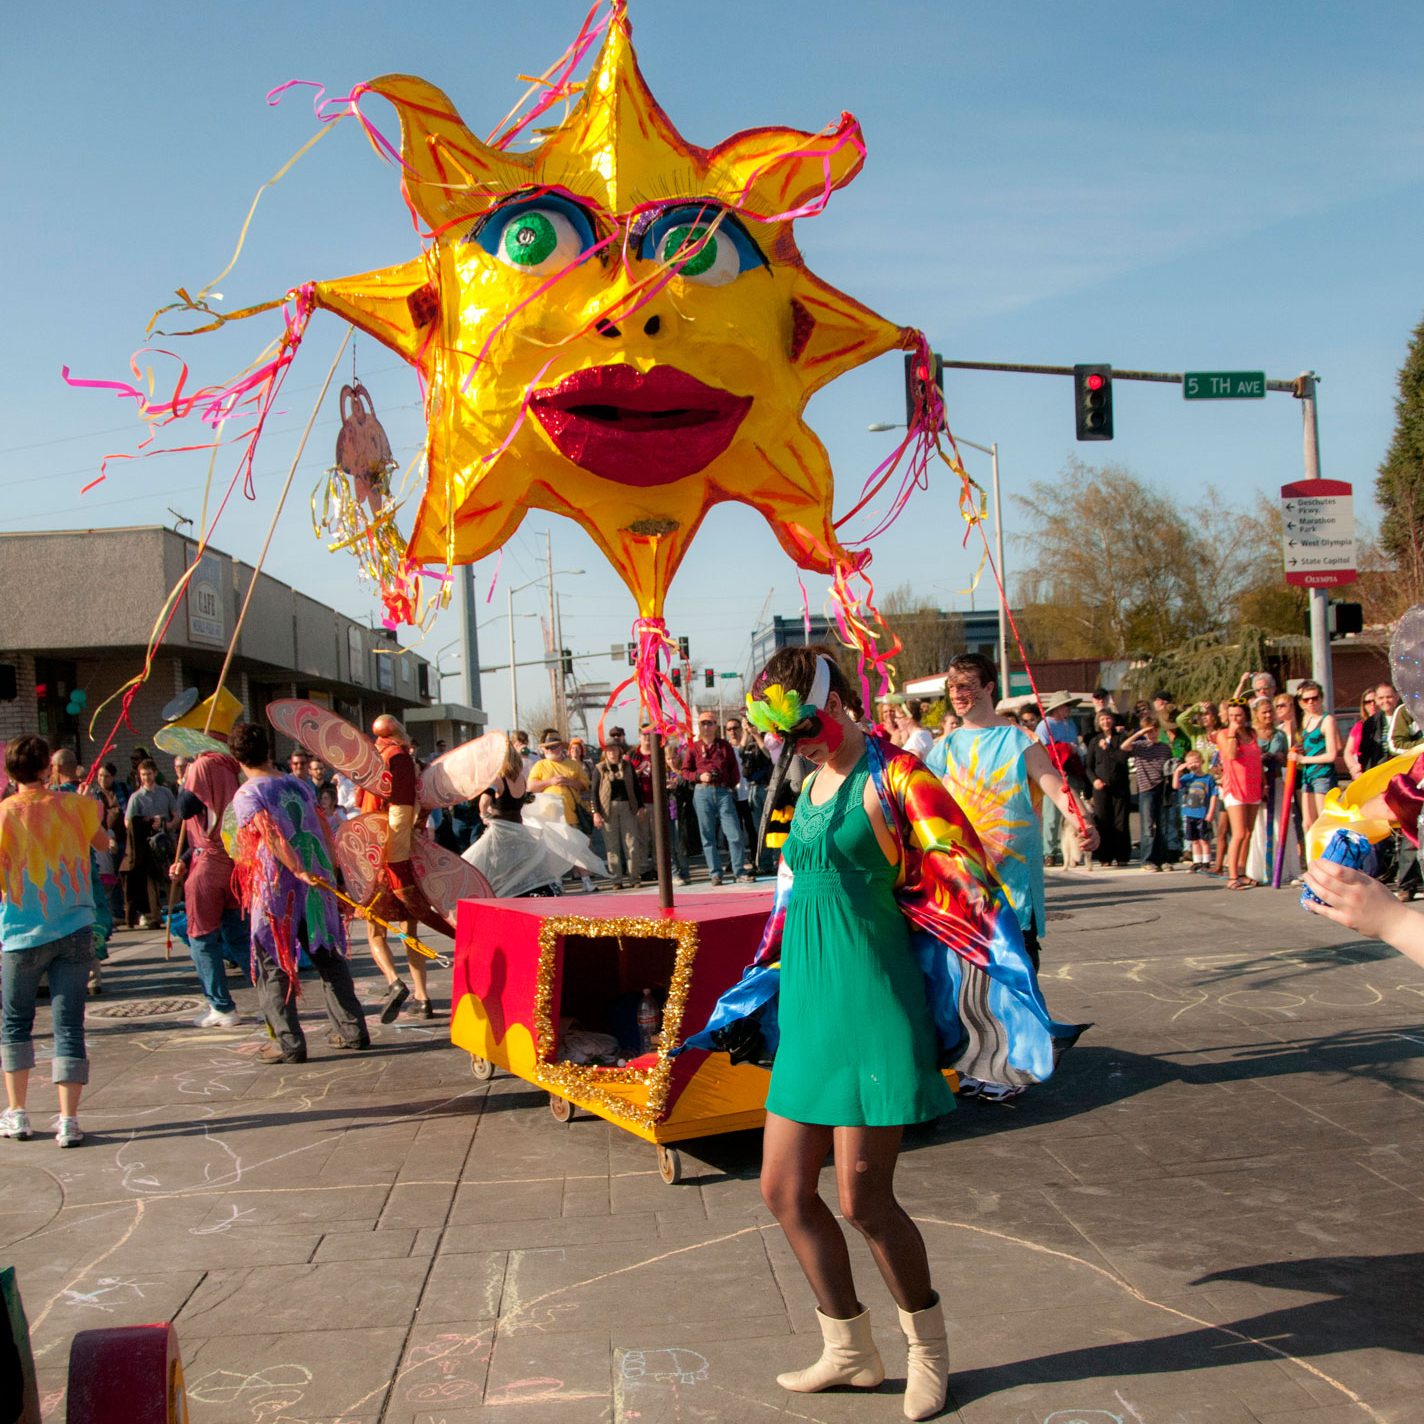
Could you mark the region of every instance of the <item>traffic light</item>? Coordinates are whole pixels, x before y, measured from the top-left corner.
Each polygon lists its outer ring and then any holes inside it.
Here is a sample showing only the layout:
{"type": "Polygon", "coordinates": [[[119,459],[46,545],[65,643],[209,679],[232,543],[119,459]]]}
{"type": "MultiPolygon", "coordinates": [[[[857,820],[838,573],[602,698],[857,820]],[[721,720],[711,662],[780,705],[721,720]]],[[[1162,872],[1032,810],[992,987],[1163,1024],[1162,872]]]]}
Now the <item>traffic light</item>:
{"type": "Polygon", "coordinates": [[[931,379],[938,388],[941,401],[943,396],[943,372],[942,359],[938,353],[931,353],[931,365],[926,365],[919,354],[910,351],[905,357],[906,425],[911,428],[915,425],[917,411],[923,405],[925,387],[931,379]]]}
{"type": "Polygon", "coordinates": [[[573,661],[573,656],[570,649],[564,648],[561,651],[560,663],[562,675],[567,678],[572,677],[574,673],[573,661]]]}
{"type": "Polygon", "coordinates": [[[636,642],[628,642],[626,645],[627,663],[629,667],[636,666],[637,658],[637,646],[636,642]]]}
{"type": "Polygon", "coordinates": [[[1100,440],[1111,440],[1113,436],[1112,391],[1112,366],[1108,364],[1079,364],[1074,366],[1074,395],[1076,426],[1076,437],[1079,441],[1100,440]]]}
{"type": "Polygon", "coordinates": [[[674,665],[670,671],[670,677],[673,688],[680,689],[682,684],[682,669],[674,665]]]}
{"type": "Polygon", "coordinates": [[[1328,632],[1331,637],[1342,637],[1353,634],[1357,635],[1363,632],[1363,609],[1361,604],[1350,602],[1331,602],[1328,608],[1328,632]]]}
{"type": "Polygon", "coordinates": [[[680,636],[677,640],[678,650],[679,656],[685,661],[690,658],[690,645],[688,636],[680,636]]]}
{"type": "Polygon", "coordinates": [[[704,670],[704,684],[707,689],[715,689],[716,685],[716,674],[715,669],[709,667],[704,670]]]}

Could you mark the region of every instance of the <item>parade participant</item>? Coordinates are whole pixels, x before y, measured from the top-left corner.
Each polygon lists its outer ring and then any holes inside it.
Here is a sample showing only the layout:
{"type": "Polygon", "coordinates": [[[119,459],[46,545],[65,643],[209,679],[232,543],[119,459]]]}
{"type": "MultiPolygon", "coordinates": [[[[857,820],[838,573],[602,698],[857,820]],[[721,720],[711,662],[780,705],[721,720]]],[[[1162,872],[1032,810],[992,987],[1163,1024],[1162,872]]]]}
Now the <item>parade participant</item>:
{"type": "MultiPolygon", "coordinates": [[[[185,840],[190,853],[183,886],[189,949],[209,1011],[195,1019],[196,1027],[234,1027],[242,1021],[227,983],[227,963],[246,969],[252,958],[251,937],[233,882],[236,868],[222,837],[223,819],[238,790],[242,773],[236,759],[228,752],[204,751],[189,764],[178,800],[185,822],[185,840]]],[[[223,724],[209,727],[209,734],[224,739],[240,707],[234,702],[223,724]]],[[[177,880],[182,870],[174,864],[169,873],[177,880]]]]}
{"type": "MultiPolygon", "coordinates": [[[[405,920],[405,934],[413,936],[418,920],[454,939],[455,928],[435,911],[417,884],[411,861],[412,840],[418,829],[417,793],[418,769],[409,736],[397,718],[383,713],[372,723],[372,736],[392,782],[389,798],[358,787],[357,804],[360,812],[384,812],[389,830],[383,852],[385,882],[366,909],[381,920],[393,923],[405,920]]],[[[379,1020],[385,1025],[395,1021],[412,992],[396,971],[385,928],[374,919],[367,921],[367,939],[372,957],[388,985],[380,1004],[379,1020]]],[[[424,1020],[433,1017],[424,956],[406,944],[406,958],[415,996],[406,1012],[424,1020]]]]}
{"type": "Polygon", "coordinates": [[[622,742],[611,740],[605,746],[602,759],[595,765],[592,796],[594,825],[603,830],[609,870],[616,888],[636,888],[640,885],[637,817],[641,802],[635,770],[624,758],[622,742]]]}
{"type": "Polygon", "coordinates": [[[1088,806],[1067,784],[1043,742],[1011,719],[997,716],[994,697],[997,675],[993,662],[982,655],[967,653],[952,658],[946,680],[947,697],[962,724],[933,747],[925,764],[940,779],[975,829],[1022,927],[1024,944],[1036,972],[1044,926],[1044,842],[1034,802],[1034,789],[1065,818],[1081,817],[1084,826],[1083,847],[1092,852],[1100,842],[1088,806]]]}
{"type": "Polygon", "coordinates": [[[735,789],[740,780],[735,754],[730,744],[718,734],[716,713],[705,711],[698,716],[698,736],[685,748],[681,765],[682,779],[693,787],[693,805],[711,886],[721,885],[723,880],[718,834],[719,827],[726,841],[730,860],[730,872],[740,882],[752,882],[756,876],[742,868],[748,863],[736,806],[735,789]]]}
{"type": "Polygon", "coordinates": [[[572,863],[558,854],[543,833],[547,823],[524,821],[522,814],[527,795],[525,760],[512,740],[506,746],[505,758],[495,782],[479,796],[479,813],[485,830],[463,853],[463,859],[484,874],[496,897],[554,897],[563,894],[559,882],[572,863]]]}
{"type": "Polygon", "coordinates": [[[90,1078],[84,1031],[86,985],[93,959],[94,902],[91,853],[116,847],[113,838],[103,830],[101,804],[92,797],[49,789],[45,783],[50,764],[50,748],[42,738],[25,734],[7,744],[4,770],[19,790],[0,804],[0,981],[3,985],[3,1035],[0,1042],[8,1106],[0,1122],[0,1136],[27,1141],[32,1135],[26,1106],[30,1072],[36,1063],[32,1036],[39,980],[47,975],[52,1009],[54,1041],[51,1071],[59,1099],[58,1145],[68,1149],[84,1139],[76,1117],[83,1086],[90,1078]]]}
{"type": "Polygon", "coordinates": [[[893,1178],[905,1125],[948,1113],[954,1102],[939,1068],[937,1035],[979,1065],[987,1037],[1007,1063],[1034,1064],[1027,1077],[1051,1074],[1055,1039],[1070,1040],[1079,1032],[1048,1018],[1013,914],[965,815],[918,758],[863,730],[851,714],[860,702],[827,648],[782,648],[757,678],[747,704],[751,721],[786,738],[779,763],[796,749],[815,765],[797,805],[778,878],[777,901],[754,966],[722,1000],[709,1025],[686,1046],[727,1048],[735,1059],[757,1055],[747,1036],[763,1035],[774,1054],[763,1148],[762,1194],[781,1225],[815,1295],[825,1351],[814,1365],[777,1378],[788,1391],[811,1392],[835,1386],[874,1387],[885,1377],[866,1308],[857,1296],[844,1234],[817,1190],[823,1160],[833,1149],[842,1215],[867,1238],[910,1344],[904,1414],[924,1420],[943,1408],[949,1365],[945,1325],[920,1232],[894,1195],[893,1178]],[[1012,1001],[1013,1026],[987,1016],[987,974],[1000,1007],[1012,1001]]]}
{"type": "MultiPolygon", "coordinates": [[[[100,804],[106,849],[91,851],[90,870],[95,909],[92,924],[92,947],[94,957],[86,985],[91,996],[102,994],[102,963],[108,959],[107,945],[114,932],[114,922],[105,874],[113,877],[114,856],[108,842],[112,835],[105,813],[107,807],[99,793],[90,792],[100,804]]],[[[70,793],[80,793],[83,771],[74,752],[68,748],[60,748],[52,753],[50,761],[49,787],[53,790],[70,793]]]]}
{"type": "Polygon", "coordinates": [[[138,787],[128,799],[125,808],[127,848],[121,870],[126,876],[128,928],[156,929],[161,925],[159,886],[166,886],[173,848],[170,838],[179,824],[176,801],[169,788],[159,784],[157,765],[146,757],[137,764],[138,787]]]}
{"type": "MultiPolygon", "coordinates": [[[[536,798],[536,810],[545,819],[559,819],[569,830],[569,843],[587,845],[588,838],[580,825],[580,814],[589,791],[588,774],[582,763],[569,757],[564,737],[554,728],[545,728],[541,736],[541,758],[530,767],[528,773],[528,789],[536,798]]],[[[581,865],[579,871],[581,883],[586,893],[592,893],[595,887],[587,865],[581,865]]]]}
{"type": "Polygon", "coordinates": [[[231,801],[237,823],[236,876],[241,904],[251,917],[253,975],[264,1015],[276,1041],[259,1050],[258,1059],[269,1064],[306,1062],[308,1045],[298,1017],[298,956],[304,951],[321,977],[326,1010],[333,1029],[327,1041],[337,1048],[366,1049],[371,1042],[347,961],[347,937],[335,897],[317,884],[335,882],[334,853],[328,828],[320,816],[310,784],[302,777],[283,773],[273,768],[267,728],[255,723],[237,723],[230,735],[230,749],[245,778],[231,801]]]}

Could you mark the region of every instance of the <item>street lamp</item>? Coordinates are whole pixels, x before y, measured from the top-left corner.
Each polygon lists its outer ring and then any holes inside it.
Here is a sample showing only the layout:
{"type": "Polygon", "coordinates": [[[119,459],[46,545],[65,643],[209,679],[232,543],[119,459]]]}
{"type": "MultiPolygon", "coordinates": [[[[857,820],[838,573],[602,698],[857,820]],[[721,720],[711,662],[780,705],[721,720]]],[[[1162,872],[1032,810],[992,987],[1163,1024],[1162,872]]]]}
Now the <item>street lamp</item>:
{"type": "MultiPolygon", "coordinates": [[[[1001,601],[998,617],[998,661],[1001,699],[1009,695],[1009,669],[1007,645],[1007,585],[1001,503],[999,460],[997,441],[987,446],[957,435],[953,439],[959,445],[967,446],[990,456],[992,469],[992,495],[995,525],[996,558],[1001,601]]],[[[872,434],[905,428],[903,423],[872,422],[867,428],[872,434]]]]}
{"type": "MultiPolygon", "coordinates": [[[[552,591],[553,578],[557,575],[578,576],[584,574],[585,570],[579,568],[555,570],[550,569],[547,573],[518,586],[512,586],[507,589],[507,614],[509,622],[509,644],[511,711],[511,731],[516,730],[519,725],[514,611],[513,598],[515,594],[533,586],[548,582],[552,591]]],[[[555,633],[551,624],[550,635],[555,633]]]]}

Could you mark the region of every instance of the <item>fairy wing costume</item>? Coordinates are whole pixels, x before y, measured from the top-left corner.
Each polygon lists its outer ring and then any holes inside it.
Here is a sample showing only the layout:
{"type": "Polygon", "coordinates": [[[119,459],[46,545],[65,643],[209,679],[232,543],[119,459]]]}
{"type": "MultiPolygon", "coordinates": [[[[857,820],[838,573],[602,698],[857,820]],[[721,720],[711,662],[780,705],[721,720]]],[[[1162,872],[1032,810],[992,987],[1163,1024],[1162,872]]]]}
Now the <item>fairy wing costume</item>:
{"type": "MultiPolygon", "coordinates": [[[[866,736],[869,770],[885,819],[900,849],[895,899],[911,927],[911,946],[924,978],[944,1063],[970,1078],[1019,1086],[1048,1079],[1061,1054],[1088,1026],[1059,1023],[1050,1016],[1024,945],[1021,929],[972,825],[940,781],[915,757],[876,735],[866,736]]],[[[777,1005],[782,928],[795,888],[795,876],[783,860],[778,876],[775,903],[755,958],[738,982],[721,997],[707,1025],[686,1039],[682,1047],[729,1052],[734,1061],[771,1060],[778,1044],[777,1005]]]]}

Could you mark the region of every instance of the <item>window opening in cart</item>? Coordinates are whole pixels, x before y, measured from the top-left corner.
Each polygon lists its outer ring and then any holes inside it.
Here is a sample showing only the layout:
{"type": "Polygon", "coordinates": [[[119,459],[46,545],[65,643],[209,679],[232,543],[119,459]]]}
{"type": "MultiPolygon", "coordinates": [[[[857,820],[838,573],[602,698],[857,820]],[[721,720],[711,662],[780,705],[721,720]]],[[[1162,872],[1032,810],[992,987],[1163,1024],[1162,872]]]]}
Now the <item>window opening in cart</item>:
{"type": "Polygon", "coordinates": [[[624,934],[604,936],[569,934],[559,936],[555,951],[559,958],[559,999],[553,1017],[558,1037],[554,1061],[616,1068],[648,1051],[655,1051],[662,1039],[663,1014],[673,976],[678,947],[677,940],[665,936],[624,934]],[[651,1036],[651,1048],[643,1046],[651,1036]]]}

